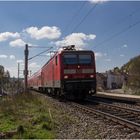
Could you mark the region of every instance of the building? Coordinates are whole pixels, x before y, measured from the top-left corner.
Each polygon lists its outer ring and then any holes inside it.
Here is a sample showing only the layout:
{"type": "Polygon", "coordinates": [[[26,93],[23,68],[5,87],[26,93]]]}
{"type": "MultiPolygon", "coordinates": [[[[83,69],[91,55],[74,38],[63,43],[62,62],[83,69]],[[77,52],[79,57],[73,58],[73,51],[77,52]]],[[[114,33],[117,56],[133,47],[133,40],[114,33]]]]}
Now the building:
{"type": "Polygon", "coordinates": [[[110,71],[107,71],[107,89],[113,89],[122,88],[124,81],[124,75],[123,74],[110,71]]]}
{"type": "Polygon", "coordinates": [[[100,91],[104,91],[107,87],[107,77],[106,73],[96,73],[97,83],[97,90],[100,91]]]}

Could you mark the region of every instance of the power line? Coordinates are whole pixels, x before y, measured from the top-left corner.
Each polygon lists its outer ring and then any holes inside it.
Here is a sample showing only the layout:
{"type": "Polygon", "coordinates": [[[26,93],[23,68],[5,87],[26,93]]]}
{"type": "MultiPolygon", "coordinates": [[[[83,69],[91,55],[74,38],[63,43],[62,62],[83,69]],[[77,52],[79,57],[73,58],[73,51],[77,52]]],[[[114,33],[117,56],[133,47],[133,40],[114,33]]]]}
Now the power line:
{"type": "Polygon", "coordinates": [[[31,57],[27,60],[30,60],[44,53],[49,51],[49,50],[53,48],[54,47],[52,47],[48,48],[48,49],[37,54],[32,57],[31,57]]]}
{"type": "Polygon", "coordinates": [[[35,49],[33,48],[38,49],[42,48],[46,49],[48,47],[44,46],[29,46],[29,48],[35,49]]]}
{"type": "Polygon", "coordinates": [[[93,6],[82,19],[75,27],[72,31],[73,32],[78,29],[78,28],[84,21],[93,10],[95,10],[96,6],[97,8],[98,3],[97,3],[94,5],[93,6]]]}
{"type": "MultiPolygon", "coordinates": [[[[133,16],[139,11],[140,11],[139,7],[138,9],[137,9],[134,11],[133,11],[126,16],[124,17],[120,20],[115,23],[116,24],[112,26],[114,26],[118,25],[122,23],[127,20],[127,19],[132,17],[133,16]]],[[[107,30],[101,35],[104,35],[109,32],[113,30],[111,29],[107,30]]]]}
{"type": "Polygon", "coordinates": [[[74,21],[78,15],[85,5],[87,1],[84,1],[80,7],[77,11],[73,16],[67,25],[64,30],[64,32],[69,29],[70,25],[71,25],[72,21],[74,21]]]}
{"type": "MultiPolygon", "coordinates": [[[[93,10],[95,10],[95,9],[98,4],[97,2],[94,6],[93,4],[93,6],[82,19],[77,25],[76,27],[75,25],[75,27],[72,31],[71,33],[75,31],[84,21],[93,10]]],[[[63,47],[58,47],[58,49],[62,48],[63,47]]],[[[80,7],[79,11],[81,9],[80,7]]],[[[84,2],[83,5],[85,4],[84,2]]],[[[82,7],[82,6],[81,5],[81,7],[82,7]]]]}
{"type": "Polygon", "coordinates": [[[130,25],[119,32],[116,33],[110,37],[104,40],[96,45],[95,44],[96,47],[102,45],[104,43],[109,41],[123,33],[126,32],[135,26],[139,24],[140,24],[140,20],[130,25]]]}

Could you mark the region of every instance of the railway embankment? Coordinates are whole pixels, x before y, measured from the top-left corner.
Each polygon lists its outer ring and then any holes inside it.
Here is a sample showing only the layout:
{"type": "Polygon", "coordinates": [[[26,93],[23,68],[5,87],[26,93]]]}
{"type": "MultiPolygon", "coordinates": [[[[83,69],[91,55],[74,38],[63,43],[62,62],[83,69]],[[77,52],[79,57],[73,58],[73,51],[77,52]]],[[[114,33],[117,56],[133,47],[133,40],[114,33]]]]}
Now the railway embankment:
{"type": "Polygon", "coordinates": [[[57,99],[43,95],[44,94],[38,94],[35,92],[31,92],[33,93],[19,95],[9,96],[4,97],[0,101],[0,115],[1,119],[0,126],[0,138],[36,138],[41,138],[48,139],[46,138],[69,139],[103,139],[101,138],[109,139],[113,138],[117,139],[126,138],[138,138],[137,133],[135,133],[131,130],[120,125],[103,118],[96,115],[92,115],[85,113],[73,106],[72,106],[70,102],[61,102],[57,99]]]}
{"type": "MultiPolygon", "coordinates": [[[[55,126],[56,137],[60,139],[74,139],[95,139],[99,138],[100,139],[104,138],[108,139],[113,138],[119,138],[117,139],[124,138],[137,138],[139,137],[139,133],[124,127],[118,124],[106,119],[104,119],[104,117],[97,116],[95,113],[95,115],[86,113],[86,112],[80,110],[72,105],[71,102],[61,102],[57,99],[56,99],[46,96],[46,100],[50,106],[52,114],[52,116],[55,126]]],[[[43,97],[45,96],[43,95],[42,95],[43,97]]]]}
{"type": "Polygon", "coordinates": [[[47,103],[44,101],[42,97],[37,97],[36,95],[30,94],[17,94],[10,96],[11,95],[1,97],[0,102],[0,117],[1,121],[0,122],[0,138],[2,139],[7,138],[5,139],[17,138],[21,139],[24,138],[29,139],[36,138],[34,139],[45,138],[55,138],[55,134],[53,130],[53,123],[51,119],[51,116],[49,112],[49,107],[47,107],[47,103]]]}

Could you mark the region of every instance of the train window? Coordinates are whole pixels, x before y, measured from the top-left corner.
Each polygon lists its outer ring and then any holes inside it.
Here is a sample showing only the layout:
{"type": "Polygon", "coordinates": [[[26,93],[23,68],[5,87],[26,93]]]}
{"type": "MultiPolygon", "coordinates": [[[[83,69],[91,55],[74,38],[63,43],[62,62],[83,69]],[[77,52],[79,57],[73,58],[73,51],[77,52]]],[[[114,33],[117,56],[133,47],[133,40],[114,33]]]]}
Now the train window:
{"type": "Polygon", "coordinates": [[[57,66],[57,55],[55,58],[55,63],[57,66]]]}
{"type": "Polygon", "coordinates": [[[89,54],[83,54],[81,55],[80,53],[79,58],[79,64],[91,64],[91,55],[89,54]]]}
{"type": "Polygon", "coordinates": [[[66,64],[78,64],[78,59],[76,54],[64,54],[63,59],[63,63],[66,64]]]}

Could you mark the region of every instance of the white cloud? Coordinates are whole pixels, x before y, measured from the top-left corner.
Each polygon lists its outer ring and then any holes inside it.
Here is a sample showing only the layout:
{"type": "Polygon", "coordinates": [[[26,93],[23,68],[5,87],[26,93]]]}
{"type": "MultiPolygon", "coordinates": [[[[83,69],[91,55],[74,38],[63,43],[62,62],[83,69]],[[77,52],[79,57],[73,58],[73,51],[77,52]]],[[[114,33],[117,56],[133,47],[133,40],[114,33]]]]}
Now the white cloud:
{"type": "Polygon", "coordinates": [[[20,59],[20,60],[15,61],[18,63],[23,63],[24,61],[20,59]]]}
{"type": "Polygon", "coordinates": [[[11,60],[15,60],[15,56],[14,55],[10,55],[9,57],[11,60]]]}
{"type": "Polygon", "coordinates": [[[123,48],[127,48],[128,46],[129,45],[125,44],[121,47],[123,48]]]}
{"type": "Polygon", "coordinates": [[[55,26],[49,27],[50,26],[45,26],[41,28],[40,29],[36,27],[30,27],[24,30],[25,31],[31,36],[31,38],[37,39],[38,40],[47,38],[46,39],[54,40],[52,39],[57,39],[61,36],[61,32],[59,28],[55,26]]]}
{"type": "Polygon", "coordinates": [[[11,41],[9,44],[10,46],[15,47],[21,47],[25,46],[26,42],[25,42],[21,39],[16,39],[18,40],[11,41]]]}
{"type": "Polygon", "coordinates": [[[110,0],[89,0],[90,2],[95,4],[98,3],[103,3],[108,1],[110,0]]]}
{"type": "Polygon", "coordinates": [[[16,32],[17,33],[7,32],[2,32],[4,33],[0,33],[0,42],[3,41],[5,41],[9,39],[10,38],[19,38],[20,36],[20,34],[16,32]]]}
{"type": "Polygon", "coordinates": [[[1,56],[0,54],[0,58],[4,58],[4,59],[8,57],[7,55],[2,54],[1,56]]]}
{"type": "Polygon", "coordinates": [[[120,57],[124,57],[125,55],[124,54],[120,54],[120,57]]]}
{"type": "Polygon", "coordinates": [[[95,59],[97,60],[103,57],[106,57],[107,55],[107,53],[95,52],[95,59]]]}
{"type": "Polygon", "coordinates": [[[92,34],[87,35],[83,33],[73,33],[69,35],[64,38],[63,39],[63,40],[55,42],[56,47],[57,46],[61,46],[74,45],[77,47],[75,48],[81,49],[82,47],[87,45],[86,42],[92,40],[94,40],[96,37],[96,35],[92,34]]]}
{"type": "Polygon", "coordinates": [[[27,43],[21,39],[17,39],[15,40],[10,42],[9,45],[13,47],[24,47],[26,43],[27,44],[30,46],[35,46],[37,45],[33,45],[29,43],[27,43]]]}
{"type": "Polygon", "coordinates": [[[29,68],[37,68],[41,66],[34,62],[29,64],[29,68]]]}
{"type": "Polygon", "coordinates": [[[55,53],[56,52],[51,52],[46,54],[45,53],[46,57],[50,57],[54,55],[55,53]]]}
{"type": "Polygon", "coordinates": [[[103,55],[101,52],[96,52],[95,54],[95,58],[96,60],[104,56],[103,55]]]}

